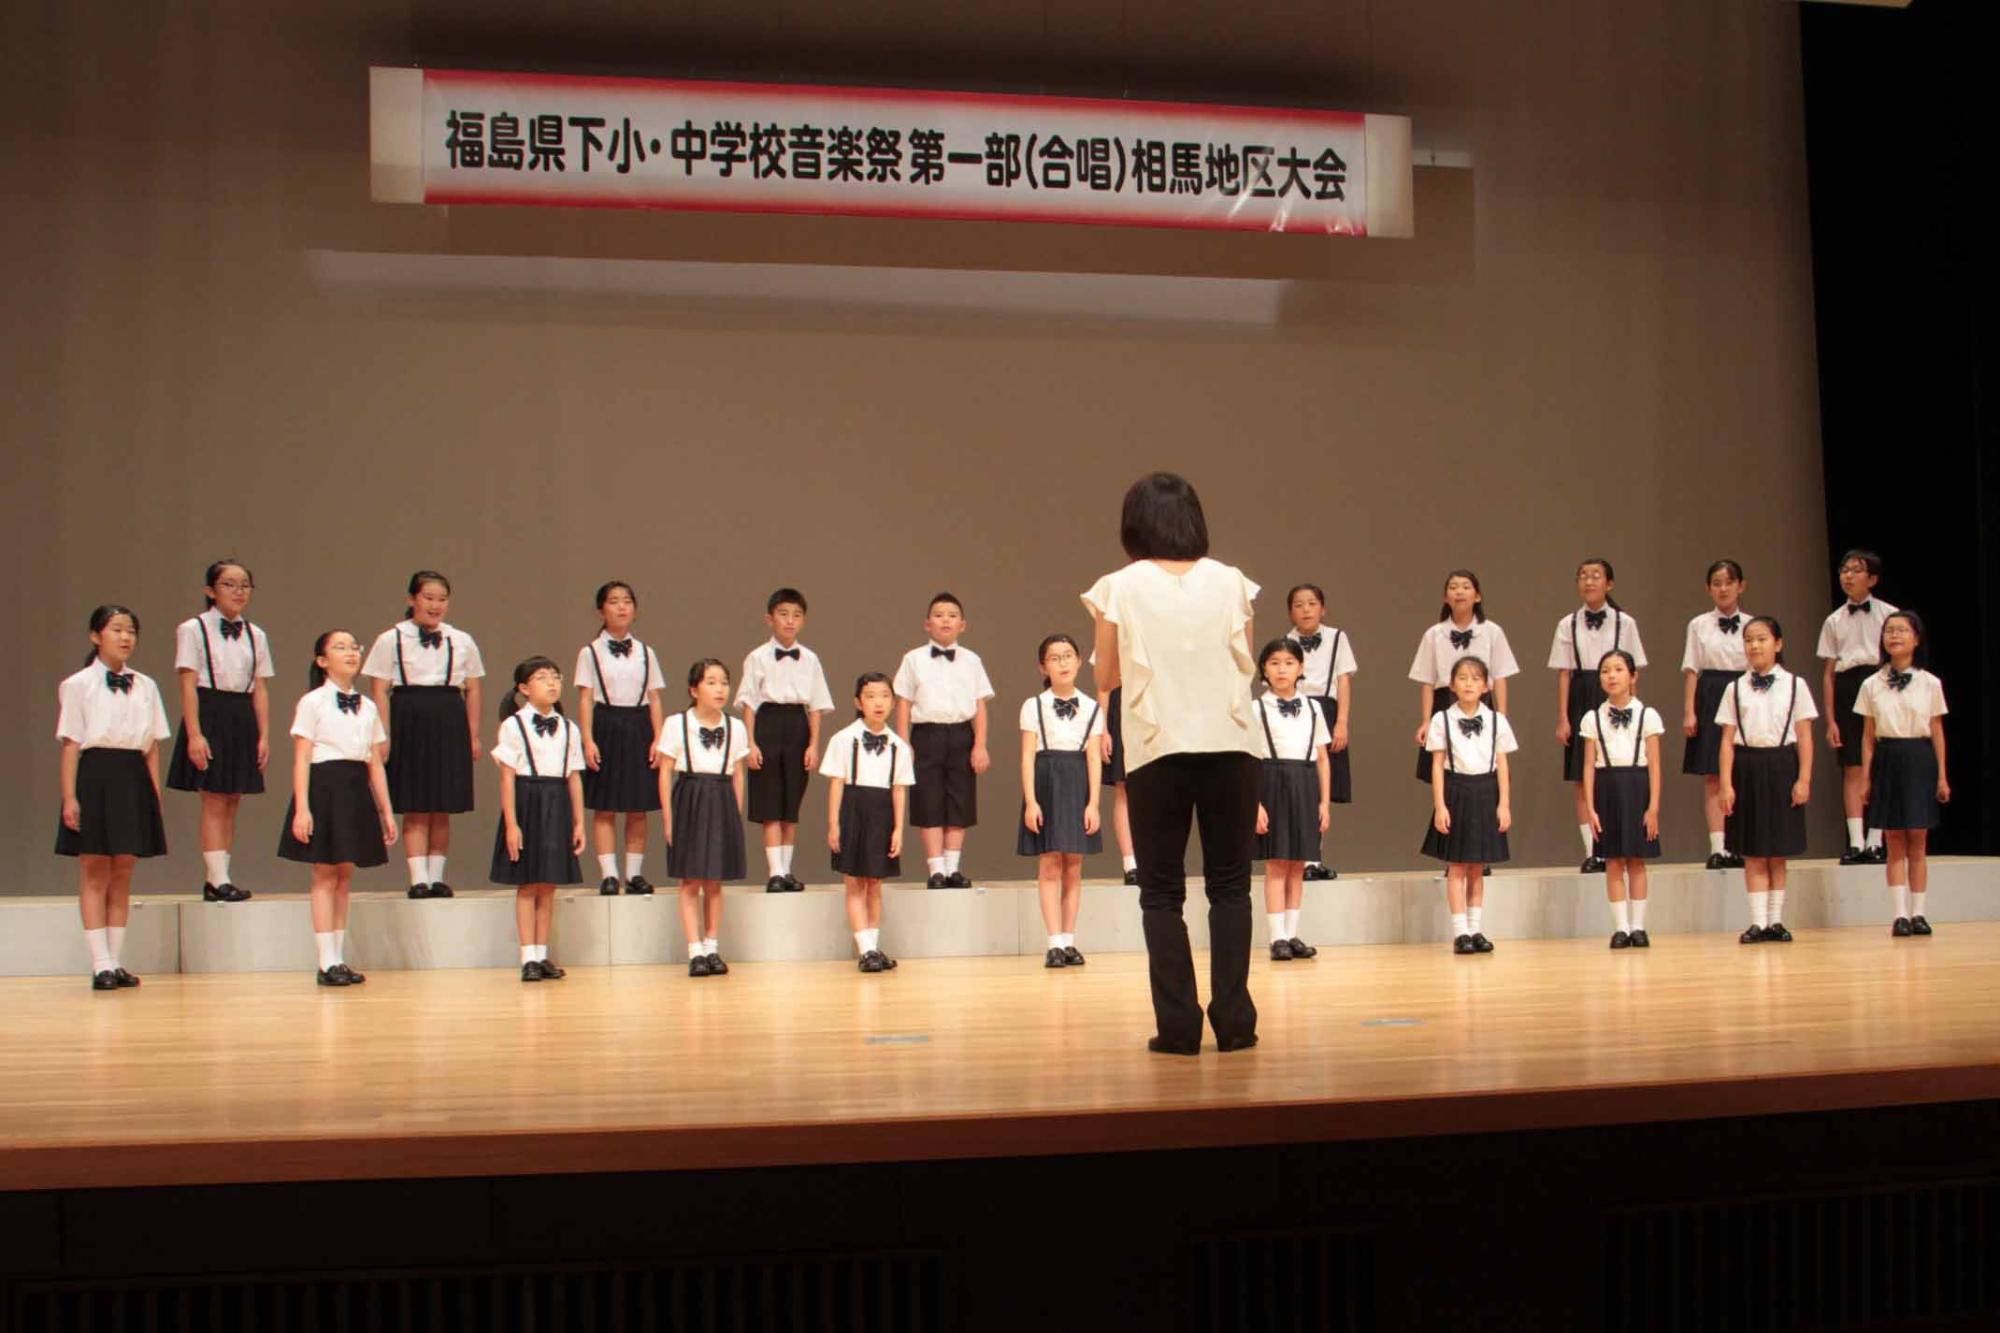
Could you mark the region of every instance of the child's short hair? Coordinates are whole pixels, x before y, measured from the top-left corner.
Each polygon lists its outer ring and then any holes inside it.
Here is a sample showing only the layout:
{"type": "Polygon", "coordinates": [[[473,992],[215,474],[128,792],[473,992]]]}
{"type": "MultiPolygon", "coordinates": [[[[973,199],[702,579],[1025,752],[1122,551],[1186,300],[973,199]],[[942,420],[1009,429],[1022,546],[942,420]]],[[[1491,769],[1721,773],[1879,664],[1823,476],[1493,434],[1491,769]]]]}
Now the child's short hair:
{"type": "Polygon", "coordinates": [[[1307,582],[1294,585],[1288,592],[1286,598],[1286,608],[1288,612],[1297,596],[1302,592],[1311,592],[1324,608],[1326,601],[1326,596],[1322,588],[1316,584],[1307,582]]]}
{"type": "Polygon", "coordinates": [[[1614,658],[1622,661],[1630,674],[1636,677],[1639,670],[1634,654],[1621,648],[1617,648],[1606,652],[1600,659],[1599,668],[1600,674],[1605,662],[1614,658]]]}
{"type": "MultiPolygon", "coordinates": [[[[1487,615],[1483,599],[1483,589],[1476,573],[1469,569],[1461,568],[1450,571],[1445,578],[1443,586],[1447,593],[1451,582],[1454,578],[1463,578],[1467,580],[1480,600],[1474,603],[1472,613],[1475,620],[1482,623],[1486,621],[1487,615]]],[[[1451,607],[1448,600],[1441,604],[1438,621],[1442,622],[1451,618],[1451,607]]]]}
{"type": "Polygon", "coordinates": [[[611,580],[601,585],[595,595],[595,607],[601,611],[609,597],[615,590],[622,590],[631,598],[636,608],[638,601],[636,592],[630,584],[622,580],[611,580]]]}
{"type": "MultiPolygon", "coordinates": [[[[893,686],[888,675],[879,671],[864,672],[856,678],[854,690],[854,697],[858,705],[861,696],[867,686],[874,684],[881,684],[890,689],[893,697],[893,686]]],[[[861,713],[857,710],[856,717],[860,717],[861,713]]]]}
{"type": "Polygon", "coordinates": [[[1744,570],[1740,563],[1732,559],[1724,558],[1711,562],[1704,575],[1704,584],[1711,582],[1718,572],[1728,572],[1733,582],[1745,582],[1744,570]]]}
{"type": "Polygon", "coordinates": [[[781,606],[787,604],[796,605],[802,614],[809,611],[805,596],[794,587],[780,587],[771,593],[767,601],[767,614],[773,614],[781,606]]]}
{"type": "Polygon", "coordinates": [[[1303,665],[1305,658],[1305,650],[1298,640],[1289,636],[1280,636],[1269,641],[1260,649],[1257,660],[1259,676],[1263,678],[1269,659],[1281,653],[1291,655],[1303,665]]]}
{"type": "Polygon", "coordinates": [[[1134,482],[1123,499],[1119,540],[1129,559],[1197,560],[1209,555],[1209,536],[1201,503],[1193,486],[1178,474],[1156,471],[1134,482]]]}
{"type": "Polygon", "coordinates": [[[963,603],[955,594],[949,591],[939,591],[927,602],[927,614],[933,611],[941,604],[948,604],[959,612],[962,617],[964,613],[963,603]]]}
{"type": "Polygon", "coordinates": [[[718,667],[723,670],[726,682],[733,679],[727,664],[715,658],[701,658],[691,664],[688,675],[687,684],[690,690],[701,684],[709,668],[718,667]]]}
{"type": "MultiPolygon", "coordinates": [[[[411,575],[407,585],[407,596],[414,599],[427,584],[436,583],[442,587],[447,597],[453,592],[449,578],[440,571],[426,569],[417,571],[411,575]]],[[[414,619],[414,605],[405,609],[403,619],[414,619]]]]}
{"type": "Polygon", "coordinates": [[[1843,554],[1836,566],[1836,572],[1842,570],[1851,562],[1858,561],[1863,564],[1868,574],[1879,578],[1883,571],[1883,562],[1881,556],[1874,551],[1863,548],[1851,548],[1843,554]]]}
{"type": "Polygon", "coordinates": [[[1456,659],[1452,665],[1448,678],[1454,680],[1461,669],[1469,666],[1475,670],[1482,681],[1490,682],[1491,676],[1489,668],[1484,659],[1475,655],[1467,654],[1456,659]]]}

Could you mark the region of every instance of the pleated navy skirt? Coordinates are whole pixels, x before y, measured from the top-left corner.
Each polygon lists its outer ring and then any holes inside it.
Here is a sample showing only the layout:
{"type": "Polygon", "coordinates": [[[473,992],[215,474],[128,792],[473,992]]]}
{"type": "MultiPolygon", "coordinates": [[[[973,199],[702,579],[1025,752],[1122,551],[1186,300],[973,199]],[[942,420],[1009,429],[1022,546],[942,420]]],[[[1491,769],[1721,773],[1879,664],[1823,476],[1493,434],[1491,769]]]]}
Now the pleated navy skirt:
{"type": "Polygon", "coordinates": [[[369,783],[369,765],[363,761],[331,760],[313,763],[309,768],[308,809],[313,819],[312,840],[302,843],[292,835],[296,812],[296,798],[288,802],[277,850],[278,857],[294,862],[335,865],[345,863],[365,868],[386,864],[387,852],[381,822],[369,783]]]}
{"type": "Polygon", "coordinates": [[[1602,831],[1595,841],[1594,855],[1604,859],[1655,859],[1662,851],[1658,837],[1647,837],[1643,817],[1651,798],[1649,770],[1643,767],[1607,767],[1596,769],[1594,784],[1594,809],[1602,825],[1602,831]]]}
{"type": "Polygon", "coordinates": [[[197,687],[197,704],[199,725],[212,754],[207,769],[197,769],[188,759],[188,730],[184,719],[179,730],[165,785],[176,790],[242,795],[262,793],[265,789],[264,773],[257,763],[258,731],[252,694],[197,687]]]}
{"type": "MultiPolygon", "coordinates": [[[[1328,754],[1330,769],[1330,801],[1335,804],[1352,803],[1352,784],[1350,751],[1346,749],[1335,750],[1329,745],[1328,754]]],[[[1339,718],[1338,696],[1325,696],[1320,699],[1324,713],[1329,735],[1339,718]]]]}
{"type": "Polygon", "coordinates": [[[835,873],[865,879],[887,880],[901,877],[900,857],[888,854],[896,822],[891,789],[850,784],[843,789],[840,816],[840,850],[832,856],[831,866],[835,873]]]}
{"type": "Polygon", "coordinates": [[[455,686],[433,686],[397,686],[391,692],[390,749],[386,770],[393,810],[406,814],[453,814],[474,809],[469,727],[464,692],[455,686]]]}
{"type": "Polygon", "coordinates": [[[1451,827],[1449,835],[1437,833],[1434,821],[1428,823],[1421,850],[1423,854],[1448,863],[1491,864],[1509,861],[1508,837],[1498,827],[1499,781],[1496,773],[1470,774],[1446,772],[1444,796],[1451,827]]]}
{"type": "Polygon", "coordinates": [[[1875,829],[1904,831],[1935,829],[1941,821],[1941,809],[1935,797],[1939,774],[1933,742],[1928,738],[1877,738],[1870,777],[1867,825],[1875,829]]]}
{"type": "Polygon", "coordinates": [[[1787,858],[1802,855],[1806,849],[1807,829],[1805,807],[1792,805],[1791,791],[1799,776],[1799,759],[1797,746],[1751,747],[1735,746],[1732,779],[1735,798],[1734,811],[1726,821],[1727,847],[1733,852],[1744,857],[1787,858]]]}
{"type": "Polygon", "coordinates": [[[1566,782],[1581,783],[1586,762],[1586,742],[1579,729],[1581,719],[1607,698],[1595,671],[1572,670],[1567,713],[1571,734],[1562,756],[1563,778],[1566,782]]]}
{"type": "Polygon", "coordinates": [[[1023,820],[1017,832],[1017,854],[1024,856],[1038,856],[1045,853],[1094,854],[1102,850],[1101,833],[1084,833],[1084,814],[1089,802],[1088,756],[1082,751],[1041,751],[1036,755],[1034,780],[1036,800],[1044,818],[1039,834],[1026,827],[1024,803],[1023,820]]]}
{"type": "Polygon", "coordinates": [[[129,749],[91,748],[80,751],[76,780],[76,795],[80,810],[80,829],[72,830],[58,818],[55,854],[66,856],[85,855],[151,857],[163,856],[168,850],[159,800],[143,752],[129,749]]]}
{"type": "Polygon", "coordinates": [[[1321,857],[1321,836],[1318,823],[1319,780],[1315,761],[1264,759],[1261,765],[1260,800],[1267,815],[1268,831],[1258,837],[1256,858],[1260,860],[1315,862],[1321,857]]]}
{"type": "Polygon", "coordinates": [[[724,775],[680,772],[675,775],[672,791],[673,838],[668,849],[668,875],[683,880],[726,881],[742,879],[746,872],[745,840],[742,819],[730,778],[724,775]]]}
{"type": "Polygon", "coordinates": [[[613,706],[599,703],[592,710],[592,739],[599,751],[600,767],[592,771],[587,766],[582,775],[587,809],[619,813],[658,811],[660,807],[658,773],[650,761],[654,740],[650,709],[640,706],[613,706]]]}
{"type": "Polygon", "coordinates": [[[1711,669],[1700,672],[1696,682],[1695,712],[1697,727],[1695,735],[1686,739],[1681,772],[1685,775],[1716,776],[1720,771],[1721,726],[1714,720],[1722,699],[1732,683],[1741,673],[1732,671],[1711,669]]]}
{"type": "Polygon", "coordinates": [[[1864,720],[1853,711],[1861,689],[1868,677],[1880,670],[1879,666],[1865,665],[1840,670],[1835,674],[1833,718],[1840,724],[1842,741],[1837,751],[1841,767],[1859,767],[1862,762],[1864,720]]]}
{"type": "Polygon", "coordinates": [[[514,780],[515,816],[523,836],[519,859],[509,859],[504,815],[498,822],[489,879],[494,884],[517,886],[535,884],[573,885],[582,882],[579,861],[573,848],[574,816],[566,777],[517,775],[514,780]]]}

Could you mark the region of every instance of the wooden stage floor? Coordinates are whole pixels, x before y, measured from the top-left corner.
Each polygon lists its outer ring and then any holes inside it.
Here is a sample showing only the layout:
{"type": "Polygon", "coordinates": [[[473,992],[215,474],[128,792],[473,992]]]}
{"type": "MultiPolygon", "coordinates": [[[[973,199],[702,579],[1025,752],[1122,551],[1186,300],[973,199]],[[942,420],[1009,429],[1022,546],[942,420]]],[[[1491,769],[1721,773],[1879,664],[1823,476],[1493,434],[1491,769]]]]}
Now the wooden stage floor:
{"type": "Polygon", "coordinates": [[[1051,972],[1026,958],[916,959],[881,977],[835,962],[741,964],[725,979],[693,980],[671,967],[575,968],[564,982],[523,985],[511,970],[376,972],[362,989],[318,989],[307,974],[160,975],[136,991],[94,994],[81,977],[1,981],[0,1189],[676,1169],[1048,1154],[1358,1139],[1840,1109],[2000,1097],[2000,922],[1944,926],[1932,939],[1891,940],[1884,928],[1803,931],[1791,946],[1739,946],[1731,935],[1658,936],[1651,951],[1610,952],[1600,940],[1503,941],[1495,955],[1459,959],[1437,944],[1328,948],[1313,962],[1253,965],[1262,1044],[1253,1051],[1188,1059],[1151,1055],[1143,955],[1099,954],[1085,968],[1051,972]]]}

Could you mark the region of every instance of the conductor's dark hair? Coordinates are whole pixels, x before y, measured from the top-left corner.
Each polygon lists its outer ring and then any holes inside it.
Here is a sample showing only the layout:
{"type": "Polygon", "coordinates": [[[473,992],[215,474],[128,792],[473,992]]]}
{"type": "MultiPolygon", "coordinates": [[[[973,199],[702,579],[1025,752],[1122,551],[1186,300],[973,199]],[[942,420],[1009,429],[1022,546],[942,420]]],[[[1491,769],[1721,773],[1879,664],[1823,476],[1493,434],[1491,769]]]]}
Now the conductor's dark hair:
{"type": "MultiPolygon", "coordinates": [[[[545,656],[531,656],[518,663],[514,669],[511,689],[504,694],[497,713],[498,719],[503,721],[520,709],[522,703],[523,686],[538,672],[546,669],[554,671],[560,676],[561,668],[556,662],[545,656]]],[[[554,712],[563,713],[562,705],[559,700],[554,706],[554,712]]]]}
{"type": "Polygon", "coordinates": [[[1286,607],[1288,614],[1296,597],[1302,592],[1311,592],[1324,608],[1327,600],[1324,590],[1317,584],[1308,582],[1295,585],[1286,593],[1286,607]]]}
{"type": "MultiPolygon", "coordinates": [[[[1915,610],[1903,609],[1892,613],[1885,618],[1883,628],[1885,635],[1889,622],[1903,620],[1910,626],[1917,640],[1913,653],[1912,666],[1928,668],[1929,660],[1927,630],[1921,617],[1915,610]]],[[[1886,670],[1894,666],[1889,661],[1886,646],[1878,648],[1886,670]]]]}
{"type": "MultiPolygon", "coordinates": [[[[890,688],[893,698],[893,686],[888,675],[877,670],[860,674],[855,681],[854,697],[858,705],[861,695],[867,686],[878,683],[890,688]]],[[[856,718],[863,716],[857,707],[856,718]]]]}
{"type": "MultiPolygon", "coordinates": [[[[205,571],[203,582],[204,588],[212,588],[225,570],[232,567],[242,569],[246,579],[254,585],[254,576],[245,564],[233,558],[224,558],[211,563],[205,571]]],[[[213,608],[216,604],[213,596],[204,596],[206,608],[213,608]]]]}
{"type": "Polygon", "coordinates": [[[949,591],[938,591],[927,603],[927,615],[941,604],[947,604],[956,609],[963,617],[964,609],[962,601],[953,593],[949,591]]]}
{"type": "Polygon", "coordinates": [[[1848,563],[1858,561],[1863,564],[1869,574],[1879,578],[1883,571],[1883,559],[1876,551],[1863,548],[1853,548],[1845,552],[1836,566],[1836,572],[1844,568],[1848,563]]]}
{"type": "Polygon", "coordinates": [[[767,614],[773,614],[781,606],[787,604],[796,605],[802,614],[810,611],[805,597],[798,589],[788,586],[778,588],[772,592],[767,600],[767,614]]]}
{"type": "Polygon", "coordinates": [[[1135,481],[1125,494],[1121,510],[1120,543],[1129,559],[1197,560],[1209,555],[1209,535],[1202,506],[1196,491],[1186,479],[1174,473],[1154,472],[1135,481]]]}
{"type": "MultiPolygon", "coordinates": [[[[103,604],[93,609],[88,621],[89,631],[93,633],[101,633],[117,615],[124,615],[130,618],[135,636],[140,632],[140,618],[129,608],[120,604],[103,604]]],[[[83,659],[83,666],[88,666],[98,657],[98,650],[94,645],[83,659]]]]}
{"type": "Polygon", "coordinates": [[[353,637],[350,631],[336,628],[324,631],[315,639],[309,661],[307,675],[310,688],[316,689],[326,683],[328,676],[326,672],[318,663],[318,659],[325,655],[328,645],[333,637],[342,633],[348,633],[353,637]]]}
{"type": "Polygon", "coordinates": [[[727,681],[732,679],[729,667],[721,660],[710,657],[704,657],[693,662],[688,670],[687,684],[690,691],[701,684],[710,668],[721,668],[727,681]]]}
{"type": "MultiPolygon", "coordinates": [[[[432,570],[419,570],[410,577],[407,587],[407,596],[414,598],[426,584],[435,582],[441,585],[449,597],[452,590],[450,580],[442,573],[432,570]]],[[[414,606],[405,609],[404,618],[409,619],[414,617],[414,606]]]]}
{"type": "MultiPolygon", "coordinates": [[[[1070,634],[1058,632],[1047,636],[1038,646],[1036,659],[1039,664],[1044,662],[1051,647],[1057,644],[1067,644],[1081,659],[1082,651],[1074,638],[1070,634]]],[[[1042,688],[1047,689],[1052,683],[1050,677],[1045,673],[1041,676],[1042,688]]]]}
{"type": "Polygon", "coordinates": [[[1704,583],[1710,582],[1718,572],[1729,572],[1733,581],[1740,582],[1746,581],[1743,567],[1736,560],[1724,558],[1712,562],[1705,572],[1704,583]]]}
{"type": "Polygon", "coordinates": [[[1280,636],[1269,641],[1260,649],[1257,660],[1260,679],[1264,677],[1265,669],[1270,659],[1279,654],[1289,655],[1303,665],[1306,655],[1302,644],[1296,639],[1289,636],[1280,636]]]}
{"type": "MultiPolygon", "coordinates": [[[[1481,599],[1473,605],[1473,616],[1476,621],[1483,622],[1487,619],[1483,601],[1483,591],[1477,574],[1471,570],[1462,568],[1449,571],[1442,586],[1447,589],[1453,579],[1462,577],[1468,580],[1481,599]]],[[[1451,618],[1451,606],[1447,601],[1442,603],[1438,619],[1439,623],[1451,618]]],[[[1481,662],[1482,670],[1485,664],[1481,662]]]]}
{"type": "Polygon", "coordinates": [[[1448,679],[1454,680],[1462,668],[1470,667],[1476,670],[1481,680],[1490,683],[1491,677],[1489,668],[1485,660],[1475,655],[1468,654],[1460,657],[1453,662],[1448,679]]]}
{"type": "Polygon", "coordinates": [[[613,580],[605,583],[598,588],[595,594],[595,606],[601,613],[608,598],[614,591],[623,590],[631,599],[636,609],[638,602],[636,592],[630,584],[621,580],[613,580]]]}

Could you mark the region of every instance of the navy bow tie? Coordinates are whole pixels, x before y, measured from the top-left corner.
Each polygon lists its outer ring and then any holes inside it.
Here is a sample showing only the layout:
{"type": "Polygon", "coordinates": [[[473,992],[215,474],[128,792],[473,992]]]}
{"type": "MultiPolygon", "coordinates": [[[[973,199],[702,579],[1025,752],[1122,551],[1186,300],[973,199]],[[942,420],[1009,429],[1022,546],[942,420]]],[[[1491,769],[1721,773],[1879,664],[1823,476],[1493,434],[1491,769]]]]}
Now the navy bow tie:
{"type": "Polygon", "coordinates": [[[1297,640],[1303,650],[1309,653],[1317,650],[1322,642],[1322,635],[1316,632],[1313,635],[1299,636],[1297,640]]]}
{"type": "Polygon", "coordinates": [[[1080,701],[1074,698],[1066,699],[1058,698],[1053,701],[1053,708],[1058,718],[1066,720],[1074,718],[1078,713],[1080,706],[1080,701]]]}
{"type": "Polygon", "coordinates": [[[607,640],[607,647],[612,655],[617,658],[629,657],[633,650],[633,641],[629,638],[624,639],[607,640]]]}
{"type": "Polygon", "coordinates": [[[1608,613],[1605,609],[1585,610],[1582,616],[1587,629],[1594,630],[1602,628],[1606,621],[1608,613]]]}
{"type": "Polygon", "coordinates": [[[1866,614],[1872,610],[1872,600],[1866,600],[1859,603],[1850,602],[1847,606],[1847,612],[1851,615],[1866,614]]]}
{"type": "Polygon", "coordinates": [[[713,728],[703,727],[698,730],[703,748],[719,748],[724,742],[726,735],[725,727],[717,727],[713,728]]]}
{"type": "Polygon", "coordinates": [[[1751,672],[1750,680],[1753,690],[1761,692],[1769,689],[1775,681],[1775,674],[1762,674],[1751,672]]]}
{"type": "Polygon", "coordinates": [[[128,672],[121,673],[106,669],[106,686],[113,693],[130,693],[133,686],[133,674],[128,672]]]}
{"type": "Polygon", "coordinates": [[[881,733],[864,732],[861,739],[864,750],[872,755],[883,752],[888,744],[888,736],[887,732],[881,733]]]}
{"type": "Polygon", "coordinates": [[[441,629],[436,630],[419,628],[419,638],[420,646],[434,649],[442,646],[444,636],[441,629]]]}
{"type": "Polygon", "coordinates": [[[553,716],[544,716],[538,714],[532,718],[532,723],[537,734],[542,735],[552,735],[557,731],[560,724],[558,719],[553,716]]]}
{"type": "Polygon", "coordinates": [[[1451,646],[1457,650],[1463,650],[1469,648],[1473,642],[1474,632],[1469,629],[1464,631],[1454,630],[1449,632],[1451,646]]]}
{"type": "Polygon", "coordinates": [[[797,661],[801,659],[801,649],[795,646],[791,648],[775,647],[774,652],[774,660],[782,661],[788,659],[797,661]]]}
{"type": "Polygon", "coordinates": [[[226,640],[234,640],[243,637],[245,626],[241,620],[220,620],[218,627],[221,635],[226,640]]]}
{"type": "Polygon", "coordinates": [[[1483,731],[1483,715],[1474,715],[1469,717],[1462,716],[1458,720],[1458,725],[1462,735],[1468,737],[1479,736],[1483,731]]]}
{"type": "Polygon", "coordinates": [[[932,644],[930,652],[932,658],[943,657],[949,662],[955,662],[956,652],[955,648],[941,648],[932,644]]]}
{"type": "Polygon", "coordinates": [[[1727,616],[1718,616],[1717,623],[1718,629],[1725,634],[1735,634],[1739,631],[1742,619],[1740,613],[1727,616]]]}
{"type": "Polygon", "coordinates": [[[1291,717],[1299,715],[1304,701],[1296,697],[1291,699],[1281,699],[1277,701],[1281,716],[1291,717]]]}
{"type": "Polygon", "coordinates": [[[1906,689],[1913,680],[1913,673],[1899,670],[1892,667],[1885,669],[1885,678],[1889,688],[1899,691],[1906,689]]]}
{"type": "Polygon", "coordinates": [[[344,692],[336,691],[337,712],[358,714],[361,700],[360,692],[344,692]]]}
{"type": "Polygon", "coordinates": [[[1631,725],[1633,718],[1633,709],[1629,707],[1621,708],[1612,706],[1609,710],[1609,720],[1612,727],[1621,728],[1631,725]]]}

